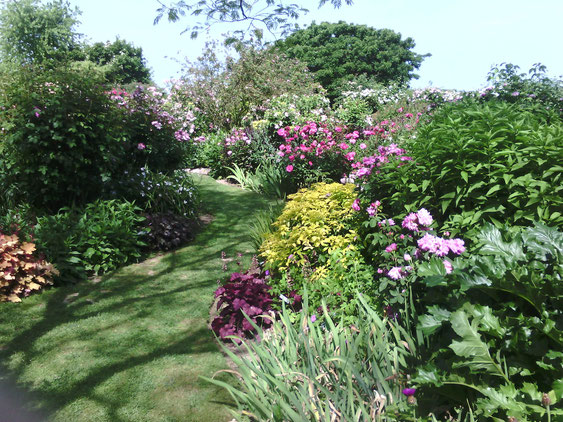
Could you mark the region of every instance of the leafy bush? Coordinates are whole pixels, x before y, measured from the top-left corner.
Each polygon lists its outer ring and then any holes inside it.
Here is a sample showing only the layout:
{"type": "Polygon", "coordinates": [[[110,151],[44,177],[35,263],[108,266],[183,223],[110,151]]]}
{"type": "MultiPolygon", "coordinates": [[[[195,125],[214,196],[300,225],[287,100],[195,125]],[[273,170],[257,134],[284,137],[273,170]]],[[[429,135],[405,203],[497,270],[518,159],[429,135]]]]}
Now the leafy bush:
{"type": "Polygon", "coordinates": [[[275,271],[283,271],[293,266],[301,268],[307,264],[316,267],[319,256],[325,256],[337,249],[354,249],[354,241],[357,234],[353,228],[354,213],[352,206],[355,197],[353,185],[317,183],[309,188],[301,190],[297,193],[289,196],[289,200],[280,216],[273,225],[275,229],[272,234],[267,236],[261,248],[261,256],[265,258],[267,266],[275,271]]]}
{"type": "Polygon", "coordinates": [[[193,123],[196,117],[190,110],[185,110],[181,113],[175,108],[173,113],[164,94],[152,86],[139,86],[131,93],[114,89],[109,93],[111,98],[123,113],[123,121],[122,136],[125,140],[124,145],[125,151],[128,157],[127,164],[129,169],[136,169],[146,165],[154,171],[169,172],[180,168],[188,156],[192,154],[194,147],[191,139],[195,127],[193,123]]]}
{"type": "Polygon", "coordinates": [[[199,192],[190,174],[183,170],[177,170],[167,174],[153,171],[146,166],[135,172],[126,170],[106,187],[111,191],[106,193],[106,197],[113,197],[124,198],[129,201],[133,201],[147,213],[172,213],[192,220],[197,216],[199,209],[199,192]]]}
{"type": "Polygon", "coordinates": [[[345,98],[340,105],[335,111],[335,117],[345,125],[356,128],[365,128],[371,125],[372,121],[372,117],[371,116],[373,112],[368,103],[362,99],[345,98]]]}
{"type": "Polygon", "coordinates": [[[446,224],[444,228],[456,232],[470,230],[485,222],[491,222],[499,227],[506,223],[511,224],[530,225],[535,219],[556,226],[561,226],[563,218],[560,210],[563,204],[561,174],[563,126],[556,116],[537,108],[529,109],[503,103],[490,103],[483,105],[462,103],[458,105],[444,106],[435,114],[432,121],[420,129],[416,138],[408,143],[407,147],[413,160],[397,168],[397,164],[390,163],[379,169],[380,173],[371,177],[365,191],[370,200],[379,199],[387,205],[391,215],[400,215],[404,210],[413,211],[424,206],[446,224]]]}
{"type": "Polygon", "coordinates": [[[563,232],[541,225],[504,235],[492,225],[488,225],[477,237],[478,248],[469,257],[456,259],[452,273],[448,274],[441,268],[430,263],[420,267],[415,303],[420,307],[419,328],[428,338],[422,359],[425,364],[418,372],[416,382],[424,388],[437,387],[433,393],[443,396],[450,405],[463,404],[469,399],[475,416],[505,420],[512,418],[523,420],[540,420],[547,411],[544,395],[551,401],[551,415],[563,415],[561,404],[563,397],[563,354],[561,350],[563,343],[563,232]]]}
{"type": "Polygon", "coordinates": [[[352,326],[337,325],[325,310],[325,323],[321,324],[315,316],[303,311],[297,324],[292,323],[293,317],[285,308],[269,332],[256,327],[261,342],[244,341],[244,346],[250,355],[242,357],[226,347],[222,348],[234,362],[237,368],[236,375],[240,383],[234,384],[203,378],[210,382],[227,389],[237,404],[237,416],[246,415],[254,420],[271,421],[307,421],[311,420],[334,421],[410,421],[414,411],[408,403],[411,399],[404,393],[414,393],[414,389],[406,389],[410,382],[403,375],[408,366],[407,362],[416,352],[416,344],[402,328],[388,319],[382,319],[363,302],[352,326]]]}
{"type": "Polygon", "coordinates": [[[26,242],[22,243],[16,234],[10,236],[0,233],[0,301],[21,302],[21,298],[52,284],[52,277],[59,274],[57,270],[50,264],[45,261],[34,256],[35,246],[32,242],[26,242]]]}
{"type": "Polygon", "coordinates": [[[168,251],[177,248],[186,243],[194,238],[197,225],[196,221],[170,213],[161,213],[157,214],[147,214],[145,224],[147,228],[145,239],[147,244],[151,249],[168,251]]]}
{"type": "Polygon", "coordinates": [[[116,128],[117,114],[99,81],[91,75],[61,68],[46,70],[24,67],[12,76],[12,82],[4,85],[0,98],[0,120],[4,129],[2,145],[0,149],[2,168],[0,175],[3,185],[18,189],[18,202],[28,203],[37,208],[56,211],[63,206],[85,203],[99,197],[103,185],[124,162],[123,151],[116,128]]]}
{"type": "Polygon", "coordinates": [[[120,266],[133,261],[141,257],[141,251],[145,244],[142,240],[143,233],[142,226],[144,219],[140,214],[140,209],[131,202],[112,200],[98,200],[87,205],[82,209],[63,209],[53,216],[38,217],[35,231],[38,247],[50,261],[54,262],[61,271],[61,276],[63,280],[84,278],[86,274],[98,274],[113,270],[120,266]]]}
{"type": "Polygon", "coordinates": [[[287,126],[302,125],[310,121],[316,121],[325,122],[331,118],[332,112],[328,98],[321,94],[296,95],[295,93],[290,94],[284,93],[256,106],[245,118],[246,125],[256,124],[269,134],[275,134],[276,130],[287,126]]]}
{"type": "Polygon", "coordinates": [[[224,64],[217,57],[215,45],[208,45],[203,56],[199,58],[197,63],[189,63],[185,66],[183,79],[175,83],[175,89],[183,93],[176,97],[186,99],[194,109],[199,119],[205,122],[205,128],[213,130],[218,129],[231,130],[242,125],[244,117],[254,108],[262,105],[269,99],[290,92],[301,94],[314,94],[320,88],[304,65],[279,53],[272,49],[259,45],[248,45],[236,42],[231,44],[238,59],[232,58],[233,52],[228,52],[224,64]]]}
{"type": "Polygon", "coordinates": [[[231,273],[230,280],[215,291],[215,296],[218,300],[216,305],[219,315],[213,319],[211,326],[214,332],[223,340],[228,340],[234,336],[233,340],[239,343],[241,339],[254,337],[257,326],[268,327],[272,324],[272,317],[267,315],[271,309],[272,298],[268,291],[270,287],[265,280],[265,275],[261,273],[256,264],[244,273],[231,273]]]}
{"type": "Polygon", "coordinates": [[[268,281],[272,288],[272,294],[276,296],[302,296],[305,288],[309,291],[311,306],[319,307],[323,298],[331,310],[341,315],[349,315],[355,313],[355,291],[359,290],[369,295],[374,293],[377,287],[374,283],[373,269],[365,261],[359,252],[360,242],[356,230],[356,216],[352,207],[355,196],[353,184],[319,183],[289,196],[289,201],[276,221],[272,225],[271,233],[265,233],[260,253],[265,260],[265,267],[272,271],[272,278],[268,281]]]}
{"type": "Polygon", "coordinates": [[[519,73],[519,67],[509,63],[504,63],[492,67],[488,75],[487,80],[492,85],[479,92],[480,101],[500,100],[505,102],[523,104],[538,104],[563,116],[563,80],[559,79],[551,79],[546,74],[546,67],[538,63],[534,64],[527,73],[519,73]]]}

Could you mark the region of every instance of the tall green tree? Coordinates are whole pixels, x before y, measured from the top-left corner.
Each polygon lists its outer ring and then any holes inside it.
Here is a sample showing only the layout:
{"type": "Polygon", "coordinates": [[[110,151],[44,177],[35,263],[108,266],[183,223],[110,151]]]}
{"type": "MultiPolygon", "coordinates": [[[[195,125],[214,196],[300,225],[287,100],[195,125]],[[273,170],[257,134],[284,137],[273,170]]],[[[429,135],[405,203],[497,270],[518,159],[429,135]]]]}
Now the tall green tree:
{"type": "Polygon", "coordinates": [[[411,38],[402,39],[400,34],[388,29],[376,29],[363,25],[350,24],[342,21],[336,23],[314,23],[305,29],[297,31],[286,38],[277,42],[276,46],[289,57],[297,59],[308,66],[318,82],[328,91],[329,97],[334,98],[339,95],[339,90],[343,83],[361,75],[380,83],[387,84],[394,82],[405,85],[413,78],[419,78],[413,72],[420,67],[422,61],[430,54],[422,55],[414,53],[415,41],[411,38]]]}
{"type": "Polygon", "coordinates": [[[54,0],[44,4],[37,0],[9,0],[0,11],[0,56],[3,62],[10,62],[21,65],[44,65],[65,60],[75,60],[82,57],[81,35],[74,30],[78,22],[77,18],[80,12],[76,9],[72,9],[67,1],[59,0],[54,0]]]}
{"type": "Polygon", "coordinates": [[[123,85],[138,82],[147,84],[151,82],[150,75],[150,69],[147,67],[146,60],[143,55],[142,48],[136,47],[132,44],[124,40],[117,38],[113,43],[107,42],[105,43],[99,42],[85,48],[86,59],[91,62],[101,67],[106,78],[109,82],[123,85]]]}

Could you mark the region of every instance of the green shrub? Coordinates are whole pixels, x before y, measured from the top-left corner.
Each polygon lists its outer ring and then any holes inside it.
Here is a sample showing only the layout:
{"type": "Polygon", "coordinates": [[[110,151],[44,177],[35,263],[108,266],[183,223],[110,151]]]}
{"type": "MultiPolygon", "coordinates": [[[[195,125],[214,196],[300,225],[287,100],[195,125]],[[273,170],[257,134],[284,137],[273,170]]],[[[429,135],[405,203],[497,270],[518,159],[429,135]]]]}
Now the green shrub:
{"type": "Polygon", "coordinates": [[[21,298],[28,296],[33,292],[53,284],[52,277],[58,275],[58,271],[50,264],[44,260],[34,256],[35,246],[32,242],[20,242],[18,235],[7,235],[0,233],[0,302],[6,301],[11,302],[21,302],[21,298]]]}
{"type": "Polygon", "coordinates": [[[504,103],[468,104],[464,103],[441,107],[430,123],[420,128],[417,137],[405,146],[414,160],[398,167],[396,163],[381,167],[379,174],[372,176],[366,191],[371,200],[378,199],[387,204],[388,214],[397,215],[404,212],[426,207],[453,232],[475,230],[481,223],[490,222],[499,227],[504,224],[529,225],[536,220],[560,227],[563,223],[561,211],[563,204],[562,164],[563,160],[563,125],[555,115],[538,108],[525,108],[504,103]]]}
{"type": "Polygon", "coordinates": [[[138,85],[131,93],[115,89],[111,91],[110,96],[120,110],[122,116],[121,135],[124,141],[123,147],[128,158],[124,164],[131,170],[146,166],[155,171],[168,172],[181,168],[183,164],[193,152],[195,147],[191,138],[193,134],[195,117],[189,109],[180,114],[177,109],[174,116],[168,112],[169,105],[164,94],[152,86],[144,86],[138,85]]]}
{"type": "Polygon", "coordinates": [[[264,234],[264,241],[260,249],[260,254],[265,260],[265,266],[272,272],[272,278],[268,280],[274,296],[302,295],[305,288],[309,291],[311,306],[318,307],[324,298],[331,311],[343,315],[353,314],[355,305],[353,297],[357,289],[366,293],[366,298],[375,291],[373,269],[366,264],[358,249],[360,244],[356,231],[356,217],[352,205],[355,198],[354,186],[350,184],[344,185],[335,183],[329,184],[319,183],[289,196],[289,201],[278,218],[272,225],[272,232],[264,234]]]}
{"type": "Polygon", "coordinates": [[[253,124],[271,135],[275,135],[276,130],[287,126],[300,125],[306,124],[309,121],[323,121],[332,117],[332,112],[328,98],[321,94],[298,95],[294,94],[284,94],[268,100],[256,108],[244,118],[247,125],[253,124]]]}
{"type": "Polygon", "coordinates": [[[237,368],[238,383],[234,386],[230,383],[204,378],[208,381],[227,389],[237,404],[236,416],[241,417],[245,415],[253,420],[270,421],[409,421],[415,412],[407,403],[409,399],[403,392],[410,384],[404,375],[408,359],[416,353],[416,344],[403,329],[391,321],[381,318],[360,299],[361,304],[352,326],[337,325],[325,310],[325,323],[321,324],[316,315],[305,312],[301,313],[297,324],[292,324],[293,316],[285,309],[270,331],[264,331],[254,324],[261,341],[242,341],[250,356],[242,356],[224,346],[223,350],[232,358],[237,368]]]}
{"type": "Polygon", "coordinates": [[[123,198],[129,201],[133,201],[144,211],[148,213],[170,213],[190,219],[196,218],[199,210],[199,193],[191,175],[184,170],[177,170],[167,174],[153,171],[146,166],[137,171],[126,170],[116,178],[106,187],[109,191],[105,193],[105,197],[112,198],[123,198]]]}
{"type": "Polygon", "coordinates": [[[98,200],[87,205],[82,209],[62,209],[57,214],[38,218],[35,233],[39,249],[51,261],[55,263],[61,272],[61,280],[80,279],[91,274],[99,274],[113,270],[127,263],[133,262],[141,257],[141,251],[145,244],[142,240],[144,234],[141,227],[145,217],[140,216],[140,208],[129,202],[114,200],[98,200]]]}
{"type": "Polygon", "coordinates": [[[428,337],[421,354],[422,363],[415,381],[432,397],[432,407],[440,399],[451,406],[469,402],[479,420],[508,420],[512,417],[521,420],[545,420],[546,409],[541,397],[545,393],[551,402],[551,414],[557,421],[563,414],[561,406],[563,395],[563,311],[563,232],[541,225],[504,234],[489,224],[476,238],[477,247],[469,257],[455,259],[452,274],[446,274],[440,263],[429,263],[420,267],[414,302],[419,309],[419,329],[428,337]]]}
{"type": "Polygon", "coordinates": [[[523,105],[538,104],[542,107],[554,111],[563,117],[563,81],[561,77],[557,78],[549,78],[546,73],[547,67],[539,63],[534,64],[527,73],[519,73],[519,67],[509,63],[501,63],[503,64],[493,66],[488,74],[487,80],[491,85],[480,92],[478,98],[483,101],[499,100],[510,103],[515,103],[523,105]]]}
{"type": "Polygon", "coordinates": [[[373,123],[371,115],[372,115],[373,111],[367,102],[362,99],[354,98],[345,98],[334,112],[336,118],[342,122],[345,126],[356,128],[365,128],[369,126],[373,123]]]}
{"type": "Polygon", "coordinates": [[[352,227],[353,216],[352,203],[355,198],[354,185],[350,184],[344,185],[336,183],[329,184],[323,183],[318,183],[307,189],[302,189],[297,193],[289,196],[289,200],[280,216],[274,224],[275,231],[267,237],[261,248],[261,254],[265,259],[268,267],[276,271],[283,271],[292,266],[302,267],[306,265],[316,266],[320,255],[326,256],[337,249],[354,249],[355,231],[352,227]]]}
{"type": "Polygon", "coordinates": [[[17,202],[24,202],[41,209],[56,211],[63,206],[85,203],[99,197],[103,185],[123,163],[122,147],[115,129],[117,114],[99,80],[89,74],[60,68],[48,70],[26,67],[22,67],[13,77],[12,83],[5,85],[0,97],[0,120],[4,129],[0,154],[2,165],[0,176],[3,185],[17,190],[17,202]]]}

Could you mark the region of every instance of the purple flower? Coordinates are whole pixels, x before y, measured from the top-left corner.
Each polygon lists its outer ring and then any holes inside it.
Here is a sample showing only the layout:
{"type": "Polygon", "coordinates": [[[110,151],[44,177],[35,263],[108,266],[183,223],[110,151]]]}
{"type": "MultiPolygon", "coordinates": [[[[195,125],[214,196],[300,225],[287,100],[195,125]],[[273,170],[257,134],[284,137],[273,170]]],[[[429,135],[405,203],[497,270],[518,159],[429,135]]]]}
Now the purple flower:
{"type": "Polygon", "coordinates": [[[310,318],[312,323],[316,322],[316,320],[317,318],[315,314],[312,314],[310,318]]]}
{"type": "Polygon", "coordinates": [[[416,391],[416,389],[414,388],[406,388],[402,390],[402,392],[405,396],[409,397],[414,395],[416,391]]]}
{"type": "Polygon", "coordinates": [[[144,150],[146,147],[146,145],[142,143],[138,143],[137,148],[140,150],[144,150]]]}
{"type": "Polygon", "coordinates": [[[446,271],[446,274],[450,274],[453,270],[453,266],[452,265],[448,260],[444,260],[443,263],[444,266],[446,271]]]}

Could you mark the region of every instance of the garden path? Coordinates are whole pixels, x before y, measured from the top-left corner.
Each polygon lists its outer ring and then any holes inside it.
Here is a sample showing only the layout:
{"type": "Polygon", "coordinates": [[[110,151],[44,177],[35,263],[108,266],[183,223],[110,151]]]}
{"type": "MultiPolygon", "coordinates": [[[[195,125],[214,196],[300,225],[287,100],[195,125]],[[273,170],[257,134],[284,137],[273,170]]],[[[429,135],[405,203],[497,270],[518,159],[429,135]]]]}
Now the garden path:
{"type": "MultiPolygon", "coordinates": [[[[228,275],[222,268],[221,251],[231,258],[243,252],[244,266],[251,260],[252,248],[248,234],[249,224],[258,211],[268,209],[269,201],[256,194],[219,183],[206,176],[193,175],[200,186],[205,214],[214,216],[191,244],[173,252],[160,255],[82,284],[53,289],[26,299],[20,304],[0,303],[0,371],[7,373],[32,407],[37,407],[53,421],[89,421],[104,422],[147,421],[225,421],[231,418],[225,404],[233,404],[229,395],[224,391],[199,379],[200,375],[209,376],[226,367],[225,359],[208,327],[209,311],[218,280],[228,275]]],[[[236,271],[236,259],[228,263],[229,271],[236,271]]]]}

